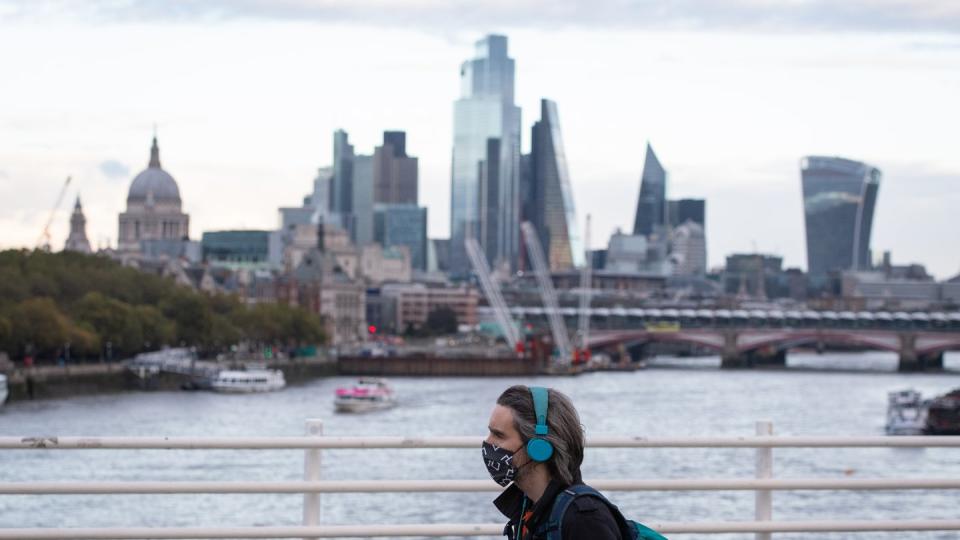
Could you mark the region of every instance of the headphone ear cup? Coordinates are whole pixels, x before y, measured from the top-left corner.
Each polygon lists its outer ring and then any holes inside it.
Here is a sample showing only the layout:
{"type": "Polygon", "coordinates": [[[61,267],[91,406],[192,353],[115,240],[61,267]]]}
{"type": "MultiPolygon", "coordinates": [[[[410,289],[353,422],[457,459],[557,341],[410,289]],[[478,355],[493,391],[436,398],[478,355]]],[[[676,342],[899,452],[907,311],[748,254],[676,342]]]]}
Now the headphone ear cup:
{"type": "Polygon", "coordinates": [[[527,443],[526,448],[528,456],[533,460],[539,462],[544,462],[550,459],[553,453],[553,446],[548,440],[541,438],[532,438],[527,443]]]}

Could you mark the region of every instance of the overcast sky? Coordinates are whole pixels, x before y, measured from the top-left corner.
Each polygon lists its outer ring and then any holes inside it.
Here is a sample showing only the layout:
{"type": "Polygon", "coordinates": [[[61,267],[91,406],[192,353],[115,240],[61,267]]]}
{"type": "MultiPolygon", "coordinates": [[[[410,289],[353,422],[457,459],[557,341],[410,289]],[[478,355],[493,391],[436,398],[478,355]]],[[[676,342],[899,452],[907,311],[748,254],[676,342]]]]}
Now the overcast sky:
{"type": "Polygon", "coordinates": [[[836,155],[873,163],[884,171],[871,241],[875,254],[891,249],[895,262],[922,262],[941,279],[960,272],[960,145],[960,1],[820,0],[541,1],[429,2],[418,0],[295,1],[221,0],[172,3],[159,0],[89,1],[0,1],[0,247],[34,246],[66,175],[75,181],[52,226],[54,244],[62,247],[74,196],[82,195],[92,244],[116,243],[117,223],[131,178],[146,166],[154,123],[158,128],[163,165],[178,181],[194,239],[205,230],[276,227],[278,206],[295,206],[310,189],[315,169],[331,163],[333,130],[346,129],[359,152],[370,153],[385,129],[407,130],[409,153],[420,158],[420,203],[428,207],[431,237],[448,235],[453,102],[459,94],[459,64],[473,54],[473,42],[488,32],[505,33],[517,65],[517,100],[523,111],[525,152],[541,96],[557,101],[580,223],[588,212],[593,216],[592,244],[603,246],[612,230],[632,227],[645,144],[649,140],[669,173],[669,197],[706,197],[710,266],[722,265],[725,254],[755,250],[782,255],[789,266],[806,267],[799,159],[808,154],[836,155]]]}

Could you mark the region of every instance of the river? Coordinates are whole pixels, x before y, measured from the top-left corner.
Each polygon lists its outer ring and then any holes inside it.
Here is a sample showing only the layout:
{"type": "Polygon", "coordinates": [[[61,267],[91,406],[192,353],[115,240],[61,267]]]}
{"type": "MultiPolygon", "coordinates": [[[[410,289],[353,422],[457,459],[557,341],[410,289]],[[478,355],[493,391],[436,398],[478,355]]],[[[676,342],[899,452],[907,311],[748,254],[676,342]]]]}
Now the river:
{"type": "MultiPolygon", "coordinates": [[[[696,436],[753,434],[756,420],[771,420],[778,435],[883,435],[887,392],[912,386],[928,397],[960,386],[960,353],[946,355],[947,374],[898,374],[895,356],[881,353],[791,355],[788,370],[720,371],[718,358],[657,358],[646,370],[630,373],[593,373],[576,377],[534,378],[397,378],[393,381],[402,402],[396,409],[363,415],[334,414],[332,404],[333,389],[350,381],[346,378],[320,379],[270,394],[224,395],[202,392],[137,392],[9,404],[0,410],[0,435],[171,436],[287,436],[303,434],[305,418],[322,418],[328,435],[478,435],[477,450],[330,450],[323,453],[323,479],[485,479],[479,448],[492,405],[501,391],[515,382],[553,386],[570,395],[579,410],[587,435],[696,436]]],[[[208,495],[0,496],[0,527],[225,526],[300,525],[302,495],[208,495]]],[[[0,450],[0,481],[297,480],[303,477],[303,451],[181,450],[66,450],[62,451],[0,450]]],[[[960,477],[960,449],[774,449],[774,475],[781,477],[960,477]]],[[[955,491],[848,492],[834,491],[775,492],[775,519],[895,519],[956,518],[959,498],[955,491]]],[[[322,522],[339,524],[503,521],[490,503],[494,493],[475,494],[331,494],[322,496],[322,522]]],[[[585,479],[633,478],[752,477],[755,451],[746,449],[587,449],[583,471],[585,479]]],[[[629,516],[642,521],[751,520],[753,515],[753,492],[615,493],[608,494],[629,516]]],[[[956,539],[958,533],[820,534],[820,538],[956,539]]],[[[746,539],[753,535],[716,535],[709,538],[746,539]]],[[[774,538],[801,539],[812,535],[783,535],[774,538]]]]}

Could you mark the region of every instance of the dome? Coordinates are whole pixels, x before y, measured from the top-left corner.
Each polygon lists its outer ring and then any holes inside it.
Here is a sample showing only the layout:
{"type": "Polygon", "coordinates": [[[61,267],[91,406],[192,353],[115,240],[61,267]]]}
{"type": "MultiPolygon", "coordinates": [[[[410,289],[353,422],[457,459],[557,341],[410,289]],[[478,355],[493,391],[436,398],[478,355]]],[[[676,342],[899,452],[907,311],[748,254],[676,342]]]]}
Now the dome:
{"type": "Polygon", "coordinates": [[[147,169],[141,172],[134,178],[128,193],[127,202],[136,202],[150,204],[161,203],[175,203],[179,205],[181,201],[178,185],[172,176],[161,168],[159,158],[159,151],[156,137],[154,137],[151,152],[151,158],[147,169]]]}

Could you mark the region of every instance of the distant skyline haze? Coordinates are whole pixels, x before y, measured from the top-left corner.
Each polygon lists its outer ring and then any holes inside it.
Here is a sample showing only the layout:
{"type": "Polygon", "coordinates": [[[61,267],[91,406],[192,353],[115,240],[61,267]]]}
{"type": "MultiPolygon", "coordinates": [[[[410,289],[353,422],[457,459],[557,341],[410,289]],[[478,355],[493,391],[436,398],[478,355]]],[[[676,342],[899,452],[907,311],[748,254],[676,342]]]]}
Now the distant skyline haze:
{"type": "Polygon", "coordinates": [[[165,168],[178,182],[193,239],[210,230],[277,227],[277,207],[297,205],[310,190],[318,168],[332,164],[334,130],[345,129],[358,153],[371,154],[386,130],[406,131],[407,152],[420,160],[420,204],[429,207],[429,236],[449,236],[453,103],[460,94],[459,65],[473,54],[473,43],[490,32],[509,36],[509,55],[516,60],[516,104],[521,107],[522,152],[530,150],[530,127],[538,118],[542,97],[558,103],[565,149],[579,226],[592,214],[591,247],[602,247],[615,229],[631,232],[648,140],[669,176],[668,198],[706,198],[709,267],[721,266],[727,253],[759,251],[783,256],[785,265],[807,268],[799,160],[806,155],[838,156],[868,163],[883,171],[870,240],[874,258],[891,249],[896,263],[922,262],[940,279],[960,273],[960,247],[952,237],[960,207],[960,164],[955,126],[960,125],[960,2],[879,0],[780,2],[752,0],[558,4],[545,1],[435,4],[410,1],[214,1],[179,4],[151,1],[65,3],[0,1],[0,70],[8,76],[0,89],[0,247],[33,247],[66,176],[74,179],[52,226],[52,245],[59,250],[66,240],[74,196],[81,195],[91,245],[117,244],[117,220],[133,177],[147,166],[155,122],[165,168]]]}

